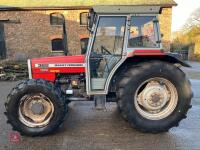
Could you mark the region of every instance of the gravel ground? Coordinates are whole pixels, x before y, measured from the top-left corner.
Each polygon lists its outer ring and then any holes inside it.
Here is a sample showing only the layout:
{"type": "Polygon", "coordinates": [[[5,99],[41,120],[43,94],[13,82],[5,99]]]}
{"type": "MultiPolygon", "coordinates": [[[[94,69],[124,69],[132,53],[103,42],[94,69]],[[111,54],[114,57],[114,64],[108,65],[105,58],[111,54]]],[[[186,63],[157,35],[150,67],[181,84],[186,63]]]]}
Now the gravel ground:
{"type": "Polygon", "coordinates": [[[14,144],[10,142],[9,135],[12,131],[11,126],[6,124],[6,119],[3,113],[5,111],[4,107],[4,103],[7,95],[13,86],[14,87],[17,83],[15,82],[0,82],[0,150],[14,149],[35,150],[45,149],[48,150],[54,149],[81,150],[128,150],[132,149],[143,150],[147,149],[158,150],[200,150],[200,80],[191,80],[194,93],[194,97],[192,101],[193,107],[189,112],[187,118],[181,122],[180,126],[176,128],[172,128],[168,133],[158,134],[145,134],[141,133],[130,127],[128,123],[123,120],[120,116],[117,110],[115,103],[108,103],[106,111],[99,111],[94,109],[93,102],[81,102],[71,103],[70,106],[69,115],[65,122],[63,127],[61,128],[53,135],[42,137],[31,138],[29,137],[21,137],[21,140],[17,143],[14,144]]]}

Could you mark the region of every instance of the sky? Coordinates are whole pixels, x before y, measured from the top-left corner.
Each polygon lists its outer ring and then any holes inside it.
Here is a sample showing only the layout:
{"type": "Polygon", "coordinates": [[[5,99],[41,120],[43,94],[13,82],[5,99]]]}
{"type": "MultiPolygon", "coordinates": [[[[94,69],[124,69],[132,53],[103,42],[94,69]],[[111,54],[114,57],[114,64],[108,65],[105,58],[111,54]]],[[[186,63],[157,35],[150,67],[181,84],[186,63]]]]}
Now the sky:
{"type": "Polygon", "coordinates": [[[172,26],[172,31],[177,31],[181,29],[181,28],[189,17],[192,12],[199,7],[200,7],[200,0],[174,0],[177,4],[178,2],[178,6],[174,7],[173,9],[172,26]]]}

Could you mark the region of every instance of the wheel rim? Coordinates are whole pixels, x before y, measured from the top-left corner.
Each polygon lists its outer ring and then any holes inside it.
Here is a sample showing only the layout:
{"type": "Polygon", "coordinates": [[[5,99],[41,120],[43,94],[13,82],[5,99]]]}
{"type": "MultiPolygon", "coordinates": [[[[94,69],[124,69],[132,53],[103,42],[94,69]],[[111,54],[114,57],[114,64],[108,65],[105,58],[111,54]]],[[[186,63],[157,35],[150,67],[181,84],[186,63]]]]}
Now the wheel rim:
{"type": "Polygon", "coordinates": [[[52,103],[48,97],[40,93],[36,94],[31,94],[23,96],[21,99],[19,107],[19,120],[24,124],[29,127],[43,127],[47,125],[52,117],[54,112],[54,107],[52,103]]]}
{"type": "Polygon", "coordinates": [[[176,88],[169,80],[163,78],[155,77],[157,78],[152,78],[148,80],[147,80],[140,85],[136,91],[134,99],[134,104],[139,114],[145,118],[151,120],[160,120],[165,118],[172,114],[176,107],[178,102],[178,94],[176,88]]]}

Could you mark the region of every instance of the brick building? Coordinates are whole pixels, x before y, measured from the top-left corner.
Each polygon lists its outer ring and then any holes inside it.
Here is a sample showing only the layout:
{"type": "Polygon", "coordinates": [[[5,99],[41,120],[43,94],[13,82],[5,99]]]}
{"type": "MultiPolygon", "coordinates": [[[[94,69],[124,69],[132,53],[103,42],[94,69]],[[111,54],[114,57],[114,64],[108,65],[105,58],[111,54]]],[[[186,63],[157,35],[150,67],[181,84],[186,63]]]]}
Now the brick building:
{"type": "Polygon", "coordinates": [[[80,36],[89,34],[85,25],[84,26],[86,15],[86,13],[91,6],[96,5],[160,5],[164,7],[163,11],[159,18],[161,27],[161,31],[164,35],[163,40],[164,46],[166,50],[169,50],[170,45],[171,33],[172,7],[177,4],[172,0],[153,0],[149,1],[145,0],[121,0],[120,2],[112,0],[98,0],[94,1],[90,0],[84,0],[86,1],[78,0],[75,1],[71,0],[66,1],[60,0],[49,0],[37,1],[31,2],[27,0],[1,0],[0,3],[0,58],[4,58],[20,60],[26,59],[32,57],[37,57],[57,55],[63,55],[63,44],[62,46],[63,31],[62,20],[65,20],[68,41],[69,53],[72,54],[80,54],[80,36]]]}

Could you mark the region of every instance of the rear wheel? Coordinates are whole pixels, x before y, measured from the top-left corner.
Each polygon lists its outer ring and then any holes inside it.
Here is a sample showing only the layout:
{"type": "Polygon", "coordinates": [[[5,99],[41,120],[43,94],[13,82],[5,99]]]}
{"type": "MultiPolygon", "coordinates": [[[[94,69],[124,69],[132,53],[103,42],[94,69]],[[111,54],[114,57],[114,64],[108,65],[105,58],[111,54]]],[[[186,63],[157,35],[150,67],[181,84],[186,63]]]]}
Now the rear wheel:
{"type": "Polygon", "coordinates": [[[118,106],[123,117],[130,122],[131,125],[141,131],[155,133],[168,131],[171,128],[178,125],[181,120],[186,117],[187,112],[190,107],[191,100],[192,96],[191,87],[189,82],[186,78],[184,73],[179,69],[173,65],[168,63],[156,61],[151,62],[139,64],[137,68],[132,67],[128,69],[126,73],[122,74],[117,89],[118,106]]]}
{"type": "Polygon", "coordinates": [[[8,123],[12,124],[13,129],[16,130],[25,135],[32,136],[40,136],[49,134],[53,132],[63,123],[66,113],[67,109],[65,103],[62,93],[60,89],[55,87],[52,83],[39,79],[37,80],[31,80],[25,81],[21,83],[15,88],[11,92],[8,96],[7,102],[5,103],[6,111],[5,113],[8,119],[8,123]]]}

